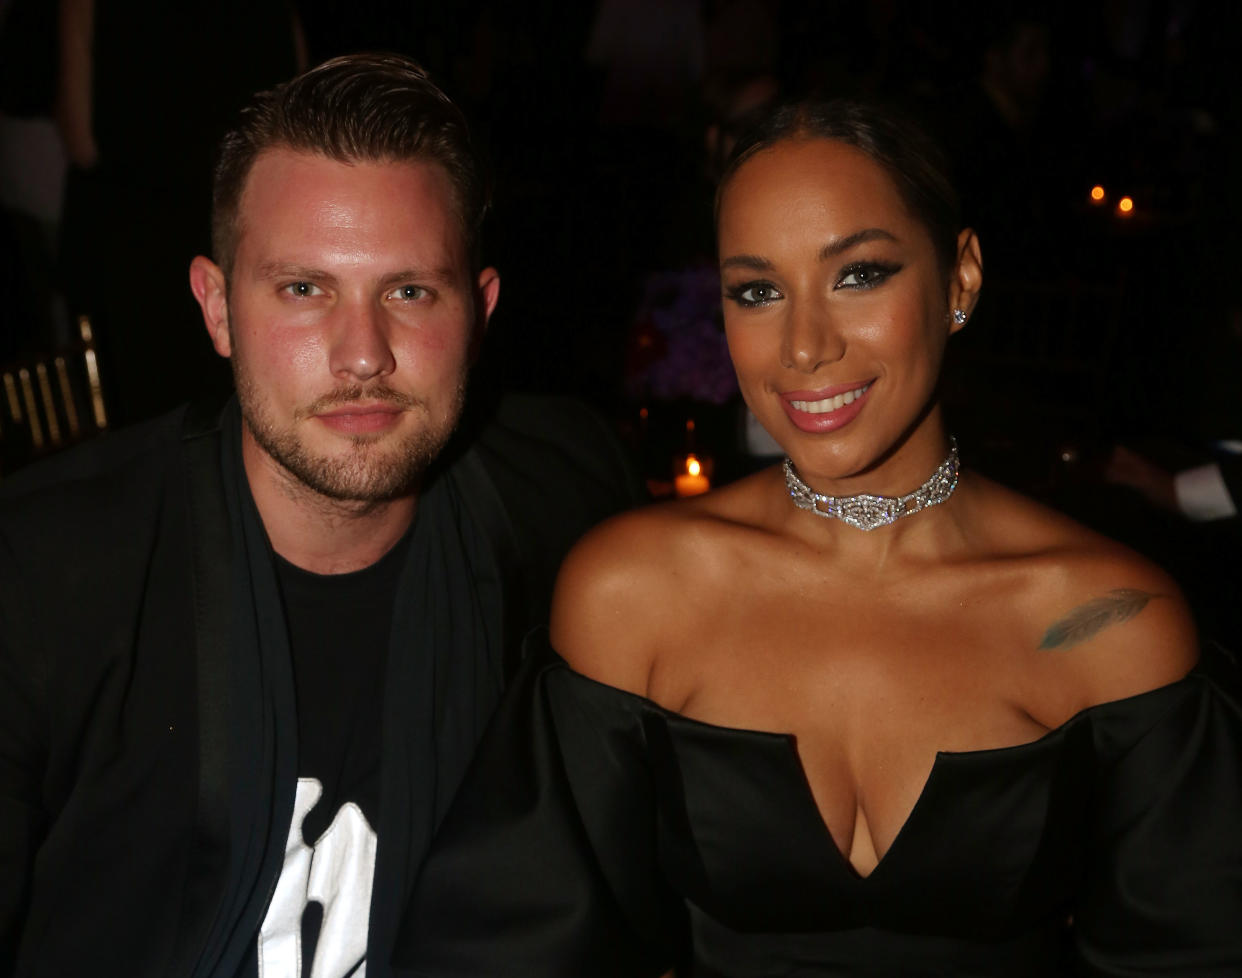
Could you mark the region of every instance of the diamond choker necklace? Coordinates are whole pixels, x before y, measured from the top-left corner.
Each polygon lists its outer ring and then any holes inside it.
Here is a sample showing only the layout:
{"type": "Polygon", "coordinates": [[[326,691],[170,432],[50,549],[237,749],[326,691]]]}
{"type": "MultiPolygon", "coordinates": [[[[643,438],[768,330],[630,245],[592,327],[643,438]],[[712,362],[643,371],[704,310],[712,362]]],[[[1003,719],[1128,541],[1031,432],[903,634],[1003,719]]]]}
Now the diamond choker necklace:
{"type": "Polygon", "coordinates": [[[958,483],[959,461],[956,440],[950,437],[950,453],[921,487],[899,498],[865,494],[837,497],[817,493],[800,479],[790,459],[786,457],[783,464],[786,484],[791,498],[796,506],[825,518],[834,518],[863,531],[870,531],[944,502],[952,495],[958,483]]]}

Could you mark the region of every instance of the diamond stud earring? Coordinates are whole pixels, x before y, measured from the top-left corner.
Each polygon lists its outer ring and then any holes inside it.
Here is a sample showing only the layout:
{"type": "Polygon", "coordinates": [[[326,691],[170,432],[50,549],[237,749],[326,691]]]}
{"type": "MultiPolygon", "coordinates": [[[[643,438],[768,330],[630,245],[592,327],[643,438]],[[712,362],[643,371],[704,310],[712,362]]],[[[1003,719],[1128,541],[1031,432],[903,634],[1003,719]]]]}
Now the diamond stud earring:
{"type": "Polygon", "coordinates": [[[955,308],[952,313],[953,321],[958,325],[964,325],[966,322],[968,317],[966,312],[959,308],[955,308]]]}

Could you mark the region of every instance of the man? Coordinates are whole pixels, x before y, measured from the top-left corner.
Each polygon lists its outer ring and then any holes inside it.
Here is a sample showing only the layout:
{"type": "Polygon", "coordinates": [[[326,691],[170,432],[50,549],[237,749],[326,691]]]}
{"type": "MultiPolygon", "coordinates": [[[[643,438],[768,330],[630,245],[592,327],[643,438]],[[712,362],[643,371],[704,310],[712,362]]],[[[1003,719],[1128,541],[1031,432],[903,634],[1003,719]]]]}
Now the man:
{"type": "Polygon", "coordinates": [[[220,412],[190,409],[90,444],[13,480],[0,513],[0,973],[25,975],[384,976],[401,905],[516,656],[522,633],[543,617],[559,557],[587,525],[632,499],[627,472],[598,423],[567,405],[510,400],[487,425],[459,421],[468,366],[499,294],[498,273],[472,261],[485,197],[460,114],[415,65],[395,56],[357,56],[334,60],[253,101],[223,145],[214,191],[214,260],[195,258],[190,275],[214,348],[232,362],[238,396],[220,412]]]}

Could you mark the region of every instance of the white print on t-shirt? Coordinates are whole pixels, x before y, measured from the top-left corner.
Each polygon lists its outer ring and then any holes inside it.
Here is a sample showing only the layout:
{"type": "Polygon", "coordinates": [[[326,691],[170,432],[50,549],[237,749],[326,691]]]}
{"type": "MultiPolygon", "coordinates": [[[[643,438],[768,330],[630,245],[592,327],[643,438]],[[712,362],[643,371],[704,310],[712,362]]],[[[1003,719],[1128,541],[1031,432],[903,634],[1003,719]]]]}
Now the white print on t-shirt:
{"type": "Polygon", "coordinates": [[[340,807],[333,821],[312,848],[302,838],[302,822],[322,796],[322,784],[315,778],[300,778],[297,784],[295,804],[282,870],[257,941],[259,978],[302,978],[301,921],[308,902],[315,901],[323,906],[323,918],[310,973],[310,978],[364,978],[369,912],[378,837],[358,806],[350,801],[340,807]]]}

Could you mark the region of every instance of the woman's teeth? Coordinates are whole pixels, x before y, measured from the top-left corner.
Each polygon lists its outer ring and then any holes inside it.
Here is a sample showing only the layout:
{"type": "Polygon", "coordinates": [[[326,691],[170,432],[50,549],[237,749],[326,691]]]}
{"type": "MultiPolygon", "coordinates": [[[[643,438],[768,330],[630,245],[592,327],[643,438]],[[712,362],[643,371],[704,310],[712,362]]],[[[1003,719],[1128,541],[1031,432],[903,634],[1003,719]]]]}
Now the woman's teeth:
{"type": "Polygon", "coordinates": [[[851,403],[856,399],[862,396],[869,388],[871,384],[867,384],[855,390],[846,392],[833,397],[815,401],[793,400],[789,403],[794,409],[807,413],[816,414],[827,413],[838,410],[842,407],[851,403]]]}

